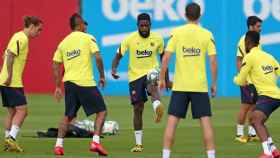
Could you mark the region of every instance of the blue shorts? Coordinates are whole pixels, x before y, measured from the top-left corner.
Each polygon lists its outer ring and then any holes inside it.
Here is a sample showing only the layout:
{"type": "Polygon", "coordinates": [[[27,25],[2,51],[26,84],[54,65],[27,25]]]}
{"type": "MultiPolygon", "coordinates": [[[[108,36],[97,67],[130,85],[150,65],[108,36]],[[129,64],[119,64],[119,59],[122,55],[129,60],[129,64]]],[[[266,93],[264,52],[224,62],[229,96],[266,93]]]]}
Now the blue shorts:
{"type": "Polygon", "coordinates": [[[84,112],[85,112],[87,116],[89,116],[95,113],[106,111],[106,106],[103,98],[101,94],[96,86],[87,87],[83,87],[71,82],[68,81],[64,83],[65,93],[65,116],[71,117],[72,118],[76,117],[78,111],[81,106],[83,106],[84,112]]]}
{"type": "Polygon", "coordinates": [[[259,96],[257,102],[255,110],[262,111],[267,117],[268,119],[269,117],[273,112],[274,111],[280,106],[280,99],[276,99],[266,96],[259,96]]]}
{"type": "Polygon", "coordinates": [[[252,84],[251,84],[244,86],[240,87],[241,97],[241,103],[248,104],[256,104],[258,95],[257,96],[257,92],[255,86],[252,84]]]}
{"type": "Polygon", "coordinates": [[[148,96],[149,94],[147,90],[147,79],[146,75],[136,80],[129,83],[129,89],[131,104],[134,105],[140,102],[144,102],[144,103],[148,100],[148,96]]]}
{"type": "Polygon", "coordinates": [[[17,106],[27,105],[27,103],[23,88],[16,88],[12,87],[0,86],[1,96],[2,94],[2,100],[3,106],[9,108],[13,108],[17,106]]]}
{"type": "Polygon", "coordinates": [[[191,104],[192,115],[193,119],[199,119],[199,118],[212,115],[211,110],[210,102],[209,97],[207,92],[189,92],[173,91],[172,93],[168,111],[168,114],[171,115],[181,118],[185,118],[188,108],[190,102],[191,104]]]}

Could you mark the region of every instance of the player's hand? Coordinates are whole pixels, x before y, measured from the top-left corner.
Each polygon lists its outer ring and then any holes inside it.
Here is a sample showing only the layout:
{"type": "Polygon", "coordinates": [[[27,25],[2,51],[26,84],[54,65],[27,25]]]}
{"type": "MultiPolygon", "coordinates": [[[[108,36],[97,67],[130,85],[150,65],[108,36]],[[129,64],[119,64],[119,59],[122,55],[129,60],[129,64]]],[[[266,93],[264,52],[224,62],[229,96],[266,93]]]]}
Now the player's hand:
{"type": "Polygon", "coordinates": [[[106,82],[104,77],[101,77],[99,81],[99,85],[102,89],[103,87],[104,89],[106,82]]]}
{"type": "Polygon", "coordinates": [[[60,101],[62,97],[62,91],[60,87],[56,87],[54,94],[55,99],[57,102],[61,102],[60,101]]]}
{"type": "Polygon", "coordinates": [[[114,79],[119,79],[121,77],[117,74],[116,69],[112,69],[111,74],[114,79]]]}
{"type": "Polygon", "coordinates": [[[12,78],[13,77],[9,76],[4,83],[4,85],[9,86],[11,84],[12,78]]]}
{"type": "Polygon", "coordinates": [[[166,82],[163,80],[159,80],[159,86],[160,90],[164,90],[162,89],[166,88],[166,82]]]}
{"type": "Polygon", "coordinates": [[[217,88],[216,84],[212,84],[211,87],[211,96],[213,99],[216,95],[217,88]]]}

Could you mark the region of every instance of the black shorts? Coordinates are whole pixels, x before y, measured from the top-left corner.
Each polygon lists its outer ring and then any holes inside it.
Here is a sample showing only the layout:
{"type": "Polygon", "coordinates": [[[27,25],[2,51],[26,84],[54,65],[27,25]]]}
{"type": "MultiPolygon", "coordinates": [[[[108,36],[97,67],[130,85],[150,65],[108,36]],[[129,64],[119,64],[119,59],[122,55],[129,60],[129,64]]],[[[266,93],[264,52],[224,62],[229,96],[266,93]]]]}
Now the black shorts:
{"type": "Polygon", "coordinates": [[[65,116],[72,117],[76,117],[78,111],[81,106],[83,106],[84,112],[85,112],[87,116],[89,116],[95,113],[106,111],[106,106],[103,98],[101,94],[96,86],[86,87],[79,86],[74,83],[68,81],[64,83],[65,93],[65,116]]]}
{"type": "Polygon", "coordinates": [[[146,75],[136,80],[129,83],[129,92],[130,94],[131,104],[134,105],[139,102],[143,102],[145,103],[148,99],[147,97],[149,94],[147,90],[147,79],[146,75]]]}
{"type": "Polygon", "coordinates": [[[12,87],[0,86],[0,89],[2,97],[2,102],[4,107],[13,108],[17,106],[27,105],[27,103],[23,88],[16,88],[12,87]]]}
{"type": "Polygon", "coordinates": [[[241,103],[246,104],[256,104],[257,100],[257,92],[255,86],[252,84],[251,84],[244,86],[240,87],[241,95],[241,103]]]}
{"type": "Polygon", "coordinates": [[[185,118],[188,108],[190,101],[191,103],[192,115],[193,119],[197,119],[206,116],[211,116],[211,109],[209,97],[207,92],[189,92],[173,91],[172,93],[168,111],[168,114],[171,115],[181,118],[185,118]]]}
{"type": "Polygon", "coordinates": [[[258,99],[255,110],[258,110],[263,112],[267,117],[268,118],[272,113],[274,111],[280,106],[280,99],[276,99],[266,96],[259,96],[258,99]]]}

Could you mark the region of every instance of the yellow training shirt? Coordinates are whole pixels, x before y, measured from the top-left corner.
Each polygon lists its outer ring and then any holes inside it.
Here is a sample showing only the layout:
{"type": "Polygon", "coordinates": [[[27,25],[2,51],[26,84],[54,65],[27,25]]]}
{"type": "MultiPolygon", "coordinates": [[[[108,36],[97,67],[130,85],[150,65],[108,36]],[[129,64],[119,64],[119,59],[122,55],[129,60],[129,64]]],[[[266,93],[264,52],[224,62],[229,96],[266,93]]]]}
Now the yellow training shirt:
{"type": "Polygon", "coordinates": [[[167,46],[166,51],[171,52],[176,52],[176,61],[173,86],[173,91],[196,92],[208,92],[208,86],[206,72],[206,52],[208,52],[208,55],[216,55],[216,51],[214,39],[212,33],[198,25],[194,24],[186,24],[173,30],[167,46]]]}
{"type": "MultiPolygon", "coordinates": [[[[239,57],[243,58],[245,57],[247,53],[245,47],[245,35],[243,35],[240,39],[237,47],[237,51],[236,56],[239,57]]],[[[247,82],[251,84],[252,82],[249,76],[248,75],[247,82]]],[[[260,48],[261,48],[261,45],[257,46],[260,48]]]]}
{"type": "Polygon", "coordinates": [[[11,84],[8,86],[11,87],[19,87],[17,88],[23,87],[22,78],[23,73],[25,66],[28,54],[28,44],[29,40],[25,33],[22,31],[15,33],[10,40],[6,49],[4,53],[4,61],[2,67],[2,69],[0,75],[0,85],[5,86],[4,83],[6,80],[8,76],[7,65],[7,53],[10,52],[14,54],[15,56],[13,66],[13,70],[11,84]]]}
{"type": "Polygon", "coordinates": [[[80,86],[96,86],[96,82],[95,82],[93,74],[92,61],[92,55],[97,52],[99,51],[95,38],[92,36],[82,32],[76,31],[71,33],[67,36],[64,39],[59,45],[54,55],[53,60],[53,61],[57,62],[62,63],[64,64],[64,68],[65,70],[63,80],[64,82],[69,81],[70,81],[80,86]]]}
{"type": "Polygon", "coordinates": [[[267,96],[278,99],[280,99],[280,90],[277,86],[277,78],[280,74],[280,68],[278,63],[274,58],[274,57],[258,48],[259,47],[255,47],[250,50],[250,52],[243,59],[243,61],[241,69],[238,75],[234,77],[234,82],[238,85],[242,85],[246,84],[246,79],[249,75],[252,81],[252,82],[256,88],[258,93],[258,95],[262,95],[267,96]]]}
{"type": "Polygon", "coordinates": [[[157,53],[161,54],[163,51],[164,47],[164,43],[163,39],[158,33],[150,32],[150,36],[146,38],[141,37],[138,32],[133,32],[127,37],[123,40],[119,49],[119,52],[123,55],[125,54],[128,49],[129,55],[129,61],[128,74],[129,82],[136,80],[145,75],[152,69],[158,67],[159,65],[157,58],[157,53]]]}

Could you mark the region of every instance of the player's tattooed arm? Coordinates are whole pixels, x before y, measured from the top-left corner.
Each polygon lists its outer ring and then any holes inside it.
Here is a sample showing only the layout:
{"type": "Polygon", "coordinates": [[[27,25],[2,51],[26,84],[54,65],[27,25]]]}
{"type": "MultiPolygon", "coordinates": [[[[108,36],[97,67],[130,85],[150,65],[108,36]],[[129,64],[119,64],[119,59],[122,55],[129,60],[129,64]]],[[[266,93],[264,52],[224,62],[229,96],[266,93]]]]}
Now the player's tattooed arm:
{"type": "MultiPolygon", "coordinates": [[[[165,78],[166,90],[169,91],[172,87],[172,82],[170,81],[169,74],[169,70],[167,66],[166,75],[165,73],[165,78]]],[[[163,56],[164,56],[164,52],[160,54],[160,59],[162,63],[163,56]]]]}
{"type": "Polygon", "coordinates": [[[11,84],[13,73],[13,69],[14,59],[16,56],[14,53],[9,50],[7,50],[7,55],[6,53],[7,57],[7,62],[6,60],[7,64],[7,69],[8,75],[6,81],[3,83],[7,86],[9,86],[11,84]]]}
{"type": "Polygon", "coordinates": [[[122,57],[122,55],[120,51],[120,47],[118,50],[118,51],[115,56],[112,62],[111,74],[114,79],[118,79],[120,77],[117,73],[117,68],[122,57]]]}
{"type": "Polygon", "coordinates": [[[160,74],[160,78],[159,85],[160,89],[166,88],[167,87],[166,82],[166,75],[168,68],[168,64],[172,54],[172,52],[167,52],[169,51],[165,52],[163,58],[162,57],[162,62],[160,74]]]}
{"type": "Polygon", "coordinates": [[[217,86],[216,88],[217,78],[217,62],[216,55],[210,55],[209,58],[210,62],[211,78],[211,97],[215,97],[216,96],[217,86]]]}
{"type": "Polygon", "coordinates": [[[61,72],[61,63],[54,61],[53,63],[52,70],[53,68],[53,73],[55,84],[56,89],[55,87],[55,89],[54,96],[57,101],[60,101],[62,97],[61,82],[61,77],[62,79],[61,72]]]}
{"type": "Polygon", "coordinates": [[[242,63],[242,60],[243,58],[239,56],[237,56],[236,63],[237,68],[238,72],[240,71],[242,63]]]}
{"type": "Polygon", "coordinates": [[[101,88],[105,87],[105,78],[104,67],[102,58],[100,53],[99,51],[95,53],[96,62],[99,73],[100,78],[99,81],[99,86],[103,87],[101,88]]]}

